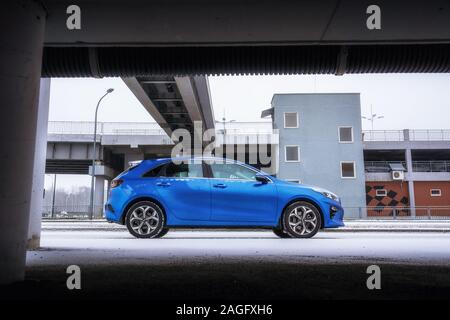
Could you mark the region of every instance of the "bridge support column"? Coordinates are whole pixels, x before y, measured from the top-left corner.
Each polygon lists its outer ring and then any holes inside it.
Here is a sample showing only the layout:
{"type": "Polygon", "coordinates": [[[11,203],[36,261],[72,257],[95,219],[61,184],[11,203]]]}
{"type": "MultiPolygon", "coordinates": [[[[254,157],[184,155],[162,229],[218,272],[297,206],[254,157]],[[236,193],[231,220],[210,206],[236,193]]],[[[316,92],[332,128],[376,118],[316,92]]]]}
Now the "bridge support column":
{"type": "Polygon", "coordinates": [[[27,249],[32,250],[39,248],[40,244],[41,225],[44,191],[45,169],[47,145],[48,114],[49,112],[50,86],[51,78],[42,78],[40,84],[37,126],[33,173],[32,190],[30,206],[30,219],[28,233],[27,249]]]}
{"type": "Polygon", "coordinates": [[[23,280],[25,275],[26,248],[29,219],[34,153],[36,138],[36,129],[38,114],[38,104],[45,22],[46,18],[45,11],[38,1],[27,0],[17,1],[8,0],[3,3],[0,12],[0,21],[2,21],[2,35],[0,39],[0,99],[1,103],[0,114],[1,123],[0,128],[0,157],[1,161],[0,172],[0,250],[1,254],[0,265],[0,284],[6,284],[23,280]]]}
{"type": "Polygon", "coordinates": [[[95,179],[94,200],[94,218],[101,218],[103,214],[104,196],[105,195],[104,190],[105,177],[103,176],[96,176],[95,179]]]}
{"type": "MultiPolygon", "coordinates": [[[[407,168],[407,172],[408,180],[407,178],[409,197],[409,204],[411,208],[410,214],[412,217],[416,217],[415,198],[414,188],[413,171],[413,167],[411,149],[407,148],[405,152],[406,164],[407,168]]],[[[409,139],[409,131],[408,133],[408,141],[409,139]]]]}

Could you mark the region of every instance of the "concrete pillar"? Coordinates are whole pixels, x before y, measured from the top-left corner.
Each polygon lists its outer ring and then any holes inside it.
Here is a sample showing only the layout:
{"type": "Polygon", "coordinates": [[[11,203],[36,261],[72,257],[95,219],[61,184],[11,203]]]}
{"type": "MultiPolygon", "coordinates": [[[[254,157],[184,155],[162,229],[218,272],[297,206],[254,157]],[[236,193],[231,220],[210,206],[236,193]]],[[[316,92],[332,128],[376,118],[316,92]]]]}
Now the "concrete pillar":
{"type": "Polygon", "coordinates": [[[96,176],[95,180],[94,197],[94,218],[101,218],[103,214],[104,196],[104,189],[105,177],[103,176],[96,176]]]}
{"type": "Polygon", "coordinates": [[[9,0],[2,2],[0,13],[1,34],[0,39],[0,99],[1,103],[0,114],[1,123],[0,128],[0,157],[1,161],[0,172],[0,284],[6,284],[23,280],[25,273],[26,248],[29,220],[30,204],[32,185],[34,152],[36,140],[36,130],[38,114],[38,101],[45,22],[45,11],[38,1],[28,0],[16,1],[9,0]]]}
{"type": "Polygon", "coordinates": [[[32,190],[30,206],[30,219],[28,232],[27,249],[32,250],[39,248],[40,244],[41,224],[44,190],[45,168],[47,145],[48,114],[49,112],[50,86],[51,78],[44,78],[46,79],[41,79],[40,88],[36,137],[33,172],[32,190]]]}
{"type": "Polygon", "coordinates": [[[412,171],[413,166],[412,161],[411,148],[410,150],[409,148],[405,150],[405,154],[407,170],[408,186],[409,198],[409,202],[411,209],[411,216],[414,217],[416,216],[415,203],[414,184],[412,171]]]}

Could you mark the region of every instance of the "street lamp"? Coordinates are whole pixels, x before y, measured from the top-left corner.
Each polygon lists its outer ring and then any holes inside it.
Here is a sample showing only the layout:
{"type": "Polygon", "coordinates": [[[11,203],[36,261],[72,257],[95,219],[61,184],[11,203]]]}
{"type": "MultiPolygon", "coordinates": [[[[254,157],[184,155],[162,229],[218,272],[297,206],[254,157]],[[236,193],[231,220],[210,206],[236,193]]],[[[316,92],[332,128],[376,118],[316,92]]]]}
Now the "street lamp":
{"type": "Polygon", "coordinates": [[[229,120],[228,122],[224,116],[221,121],[216,120],[216,123],[222,123],[223,125],[223,129],[224,145],[226,142],[226,124],[228,123],[232,123],[236,121],[237,120],[229,120]]]}
{"type": "Polygon", "coordinates": [[[370,117],[362,116],[362,120],[363,119],[367,120],[371,122],[371,129],[373,132],[374,128],[374,120],[379,119],[385,118],[384,117],[384,116],[373,113],[372,104],[370,107],[370,111],[371,115],[370,117]]]}
{"type": "Polygon", "coordinates": [[[95,112],[94,131],[93,146],[92,167],[91,176],[92,174],[91,180],[91,184],[90,205],[90,213],[89,211],[90,219],[92,220],[94,212],[94,202],[95,180],[95,170],[96,150],[96,146],[97,124],[97,119],[98,109],[102,100],[109,94],[113,92],[114,90],[113,88],[109,88],[106,92],[99,100],[97,104],[95,112]]]}

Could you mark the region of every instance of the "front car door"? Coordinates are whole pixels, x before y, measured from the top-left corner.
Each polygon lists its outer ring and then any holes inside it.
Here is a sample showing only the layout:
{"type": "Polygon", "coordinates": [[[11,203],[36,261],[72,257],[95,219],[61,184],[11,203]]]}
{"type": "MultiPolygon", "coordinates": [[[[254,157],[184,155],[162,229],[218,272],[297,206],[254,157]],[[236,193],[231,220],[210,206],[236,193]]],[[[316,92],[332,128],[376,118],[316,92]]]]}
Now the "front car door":
{"type": "Polygon", "coordinates": [[[170,214],[168,218],[168,224],[177,225],[186,225],[195,224],[201,221],[207,221],[210,219],[211,207],[211,197],[210,184],[209,179],[204,178],[204,167],[201,161],[190,160],[190,161],[179,164],[171,162],[162,167],[158,175],[155,186],[163,201],[165,206],[172,214],[175,219],[171,219],[170,214]]]}
{"type": "Polygon", "coordinates": [[[211,193],[212,205],[211,220],[219,224],[222,222],[226,225],[273,225],[276,221],[277,193],[275,184],[271,181],[264,183],[257,181],[255,177],[257,172],[256,170],[240,164],[231,162],[217,163],[218,162],[209,164],[211,179],[211,193]]]}

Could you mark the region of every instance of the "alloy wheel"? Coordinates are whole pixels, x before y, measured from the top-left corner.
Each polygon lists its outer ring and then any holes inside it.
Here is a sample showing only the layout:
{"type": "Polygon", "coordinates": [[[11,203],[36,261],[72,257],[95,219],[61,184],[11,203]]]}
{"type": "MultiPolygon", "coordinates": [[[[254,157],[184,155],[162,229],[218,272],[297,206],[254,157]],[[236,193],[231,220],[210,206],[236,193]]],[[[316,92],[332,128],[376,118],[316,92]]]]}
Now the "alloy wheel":
{"type": "Polygon", "coordinates": [[[137,234],[142,235],[148,235],[157,228],[160,220],[159,213],[152,207],[148,205],[142,205],[135,208],[132,212],[130,216],[130,226],[137,234]]]}
{"type": "Polygon", "coordinates": [[[288,217],[288,223],[291,230],[298,235],[305,236],[315,231],[318,223],[317,214],[310,208],[306,206],[300,205],[295,207],[289,212],[288,217]]]}

